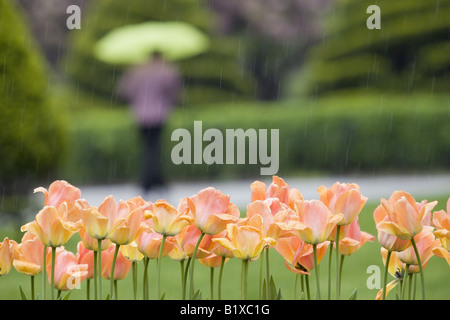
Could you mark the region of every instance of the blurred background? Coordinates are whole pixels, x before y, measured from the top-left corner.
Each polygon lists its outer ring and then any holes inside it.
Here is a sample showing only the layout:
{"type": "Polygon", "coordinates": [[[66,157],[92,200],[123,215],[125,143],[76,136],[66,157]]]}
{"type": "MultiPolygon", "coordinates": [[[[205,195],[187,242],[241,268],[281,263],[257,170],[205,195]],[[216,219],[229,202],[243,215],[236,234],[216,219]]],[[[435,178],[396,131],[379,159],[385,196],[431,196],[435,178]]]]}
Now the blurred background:
{"type": "Polygon", "coordinates": [[[29,194],[37,185],[47,186],[55,179],[65,179],[78,186],[101,184],[138,183],[142,144],[128,104],[116,95],[116,85],[126,66],[105,63],[95,57],[93,48],[98,40],[114,28],[149,21],[180,21],[189,23],[208,35],[211,44],[207,51],[192,58],[176,62],[183,78],[181,98],[165,127],[162,142],[162,170],[166,181],[214,181],[246,177],[257,179],[261,165],[173,165],[169,154],[176,143],[169,140],[175,128],[193,129],[193,120],[203,120],[203,128],[280,129],[280,176],[299,177],[315,175],[444,172],[450,168],[450,0],[374,0],[370,3],[354,0],[173,0],[169,1],[127,0],[0,0],[0,68],[2,72],[0,91],[0,184],[2,195],[2,211],[15,211],[22,202],[21,194],[29,194]],[[371,3],[381,7],[381,31],[366,28],[367,8],[371,3]],[[66,26],[68,5],[81,7],[81,29],[69,30],[66,26]]]}

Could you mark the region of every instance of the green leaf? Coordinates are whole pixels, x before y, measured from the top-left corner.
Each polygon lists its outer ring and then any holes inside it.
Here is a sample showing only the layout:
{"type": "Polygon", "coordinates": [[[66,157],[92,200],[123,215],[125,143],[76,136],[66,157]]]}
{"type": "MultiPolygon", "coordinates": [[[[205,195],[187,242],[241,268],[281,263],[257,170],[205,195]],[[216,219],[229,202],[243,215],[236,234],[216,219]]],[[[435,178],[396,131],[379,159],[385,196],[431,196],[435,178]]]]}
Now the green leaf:
{"type": "Polygon", "coordinates": [[[161,295],[160,300],[164,300],[165,298],[166,293],[165,292],[161,295]]]}
{"type": "Polygon", "coordinates": [[[275,298],[275,300],[283,300],[281,292],[281,289],[279,289],[277,294],[275,298]]]}
{"type": "Polygon", "coordinates": [[[267,300],[266,287],[266,282],[264,278],[263,283],[262,290],[262,294],[261,296],[262,300],[267,300]]]}
{"type": "Polygon", "coordinates": [[[64,300],[69,300],[70,295],[72,291],[70,291],[61,299],[64,300]]]}
{"type": "Polygon", "coordinates": [[[357,298],[357,289],[355,288],[349,297],[348,300],[356,300],[357,298]]]}
{"type": "Polygon", "coordinates": [[[272,276],[271,276],[270,280],[269,295],[269,300],[271,300],[276,299],[277,295],[277,291],[275,283],[272,276]]]}
{"type": "Polygon", "coordinates": [[[192,298],[192,300],[202,300],[202,293],[200,289],[198,289],[195,293],[192,298]]]}
{"type": "Polygon", "coordinates": [[[27,300],[27,298],[21,286],[19,286],[20,293],[22,300],[27,300]]]}

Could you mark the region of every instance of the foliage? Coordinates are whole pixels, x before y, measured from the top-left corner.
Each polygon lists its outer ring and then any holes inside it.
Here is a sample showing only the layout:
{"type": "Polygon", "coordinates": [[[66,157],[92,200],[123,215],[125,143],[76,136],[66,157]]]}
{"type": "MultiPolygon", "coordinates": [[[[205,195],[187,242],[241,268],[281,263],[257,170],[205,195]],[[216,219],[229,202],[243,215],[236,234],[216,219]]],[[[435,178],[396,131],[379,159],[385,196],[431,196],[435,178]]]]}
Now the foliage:
{"type": "Polygon", "coordinates": [[[410,92],[414,91],[435,92],[447,92],[450,84],[450,56],[448,55],[450,22],[448,18],[450,11],[450,0],[433,1],[425,0],[401,0],[397,1],[379,0],[372,3],[353,0],[337,0],[325,24],[325,40],[310,51],[305,68],[299,76],[299,93],[320,94],[348,88],[373,89],[385,92],[410,92]],[[365,26],[370,14],[366,14],[367,7],[371,4],[379,5],[381,12],[381,30],[370,30],[365,26]]]}
{"type": "Polygon", "coordinates": [[[48,95],[48,78],[43,60],[30,36],[22,14],[10,0],[0,0],[0,68],[2,72],[0,79],[0,106],[1,110],[0,125],[0,185],[3,192],[16,192],[19,185],[26,181],[49,175],[49,171],[53,170],[64,152],[64,133],[62,119],[59,113],[51,104],[48,95]]]}

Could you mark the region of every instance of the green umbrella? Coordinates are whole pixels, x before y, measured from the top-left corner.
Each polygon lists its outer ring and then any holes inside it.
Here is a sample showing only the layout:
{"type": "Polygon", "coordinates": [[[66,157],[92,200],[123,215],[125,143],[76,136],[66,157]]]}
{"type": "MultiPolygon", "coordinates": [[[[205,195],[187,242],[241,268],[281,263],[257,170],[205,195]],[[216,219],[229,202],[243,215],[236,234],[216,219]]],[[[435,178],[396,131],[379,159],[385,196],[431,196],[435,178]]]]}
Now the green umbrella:
{"type": "Polygon", "coordinates": [[[174,60],[186,59],[202,53],[208,49],[209,45],[209,38],[192,25],[181,22],[147,22],[139,24],[125,26],[113,30],[107,34],[97,42],[94,48],[94,54],[100,60],[108,63],[117,64],[136,64],[144,62],[148,60],[150,54],[155,51],[163,53],[167,59],[174,60]]]}

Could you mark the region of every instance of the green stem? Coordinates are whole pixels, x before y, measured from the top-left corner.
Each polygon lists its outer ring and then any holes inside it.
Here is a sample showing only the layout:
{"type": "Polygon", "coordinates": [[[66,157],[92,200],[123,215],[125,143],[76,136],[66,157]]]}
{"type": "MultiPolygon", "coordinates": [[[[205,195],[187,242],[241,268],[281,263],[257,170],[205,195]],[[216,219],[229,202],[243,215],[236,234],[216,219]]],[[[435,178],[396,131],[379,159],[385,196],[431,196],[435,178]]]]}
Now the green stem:
{"type": "Polygon", "coordinates": [[[218,284],[218,299],[221,300],[222,296],[221,294],[222,280],[224,266],[226,258],[224,257],[222,257],[221,262],[219,275],[218,284]]]}
{"type": "Polygon", "coordinates": [[[114,296],[114,274],[117,257],[119,251],[120,245],[116,244],[112,264],[110,276],[110,300],[113,300],[114,296]]]}
{"type": "Polygon", "coordinates": [[[191,260],[192,262],[192,257],[189,257],[185,268],[184,278],[184,282],[182,292],[183,296],[183,300],[187,299],[186,298],[187,281],[188,273],[190,266],[191,260]]]}
{"type": "Polygon", "coordinates": [[[143,283],[143,298],[144,300],[148,300],[149,299],[148,294],[148,272],[149,258],[145,256],[144,259],[144,273],[143,278],[144,276],[143,283]]]}
{"type": "Polygon", "coordinates": [[[162,255],[163,249],[167,235],[163,235],[158,256],[157,276],[157,288],[156,295],[157,299],[160,299],[161,295],[160,284],[160,275],[161,265],[162,255]]]}
{"type": "Polygon", "coordinates": [[[193,259],[190,272],[190,298],[192,299],[194,295],[194,271],[195,261],[199,245],[205,234],[206,233],[201,232],[201,234],[196,244],[193,254],[192,259],[193,259]]]}
{"type": "Polygon", "coordinates": [[[423,270],[421,260],[415,241],[413,236],[411,239],[411,242],[415,252],[417,258],[419,269],[421,279],[422,293],[422,299],[425,300],[425,286],[423,270]]]}
{"type": "Polygon", "coordinates": [[[34,275],[31,275],[31,299],[34,300],[35,300],[35,290],[34,279],[34,275]]]}
{"type": "Polygon", "coordinates": [[[316,278],[316,299],[321,300],[320,287],[320,279],[319,266],[317,262],[317,244],[312,244],[313,248],[314,266],[316,278]]]}
{"type": "Polygon", "coordinates": [[[184,260],[182,260],[180,261],[181,275],[181,284],[182,294],[181,299],[184,300],[185,298],[185,283],[186,281],[185,277],[184,260]]]}
{"type": "Polygon", "coordinates": [[[336,236],[336,241],[335,239],[336,247],[336,286],[335,290],[336,296],[336,300],[339,300],[340,298],[339,285],[340,280],[339,277],[339,255],[340,257],[339,250],[339,241],[341,225],[337,225],[336,236]]]}
{"type": "Polygon", "coordinates": [[[117,280],[114,280],[114,291],[115,297],[114,295],[115,300],[118,300],[118,293],[117,284],[117,280]]]}
{"type": "Polygon", "coordinates": [[[416,299],[416,295],[417,281],[417,276],[414,275],[413,288],[413,295],[412,299],[414,300],[416,299]]]}
{"type": "Polygon", "coordinates": [[[307,294],[307,300],[311,300],[310,290],[309,281],[309,275],[305,275],[306,290],[307,294]]]}
{"type": "Polygon", "coordinates": [[[305,291],[305,283],[304,285],[305,279],[305,275],[303,274],[300,275],[301,281],[301,292],[304,297],[305,291]]]}
{"type": "Polygon", "coordinates": [[[89,302],[90,298],[90,279],[87,279],[86,294],[86,298],[89,302]]]}
{"type": "Polygon", "coordinates": [[[137,277],[138,269],[137,271],[138,266],[137,261],[133,261],[132,264],[132,271],[133,289],[133,296],[134,300],[137,300],[137,277]]]}
{"type": "Polygon", "coordinates": [[[269,253],[269,248],[268,245],[265,249],[266,261],[266,296],[268,300],[272,300],[271,292],[270,287],[270,272],[269,253]]]}
{"type": "Polygon", "coordinates": [[[340,263],[339,276],[339,294],[341,291],[342,276],[343,264],[344,261],[345,255],[341,255],[340,263]]]}
{"type": "Polygon", "coordinates": [[[56,247],[52,247],[52,251],[51,272],[51,300],[54,300],[54,283],[55,265],[56,251],[56,247]]]}
{"type": "Polygon", "coordinates": [[[383,293],[382,300],[385,300],[386,298],[386,294],[387,278],[389,263],[392,251],[388,251],[387,257],[386,259],[384,275],[383,293]]]}
{"type": "Polygon", "coordinates": [[[264,254],[261,254],[260,257],[260,262],[259,279],[259,297],[260,301],[262,299],[263,281],[263,277],[264,259],[264,254]]]}
{"type": "Polygon", "coordinates": [[[58,300],[61,296],[61,290],[58,289],[57,292],[57,298],[58,300]]]}
{"type": "Polygon", "coordinates": [[[329,301],[331,298],[331,277],[332,271],[331,273],[332,265],[332,257],[334,241],[330,241],[330,245],[329,246],[330,248],[329,253],[328,270],[328,293],[327,291],[328,296],[327,297],[329,301]]]}
{"type": "Polygon", "coordinates": [[[407,285],[406,281],[408,277],[409,273],[409,264],[406,264],[405,272],[402,279],[403,285],[401,295],[401,299],[404,300],[405,294],[406,289],[407,285]]]}
{"type": "Polygon", "coordinates": [[[214,300],[214,268],[212,267],[210,267],[210,288],[211,300],[214,300]]]}
{"type": "Polygon", "coordinates": [[[43,269],[42,286],[42,299],[45,300],[46,298],[46,281],[47,283],[46,274],[46,259],[47,247],[48,246],[44,245],[43,252],[43,269]]]}
{"type": "Polygon", "coordinates": [[[408,300],[411,300],[412,283],[413,274],[411,274],[413,273],[409,274],[409,285],[408,296],[408,300]]]}
{"type": "Polygon", "coordinates": [[[97,294],[98,290],[97,281],[97,272],[98,270],[97,265],[97,261],[98,251],[94,251],[93,253],[94,255],[93,268],[94,268],[93,272],[94,288],[94,299],[97,300],[98,298],[97,294]]]}
{"type": "Polygon", "coordinates": [[[299,274],[295,274],[294,284],[293,295],[293,299],[296,300],[297,285],[299,276],[299,274]]]}
{"type": "Polygon", "coordinates": [[[241,279],[241,300],[247,300],[247,293],[248,279],[247,281],[248,275],[248,265],[249,261],[247,258],[246,260],[242,260],[241,279]]]}
{"type": "Polygon", "coordinates": [[[97,241],[98,248],[97,249],[97,257],[98,261],[97,266],[98,284],[98,294],[100,299],[102,299],[102,273],[101,254],[101,245],[102,241],[103,240],[99,239],[97,241]]]}

